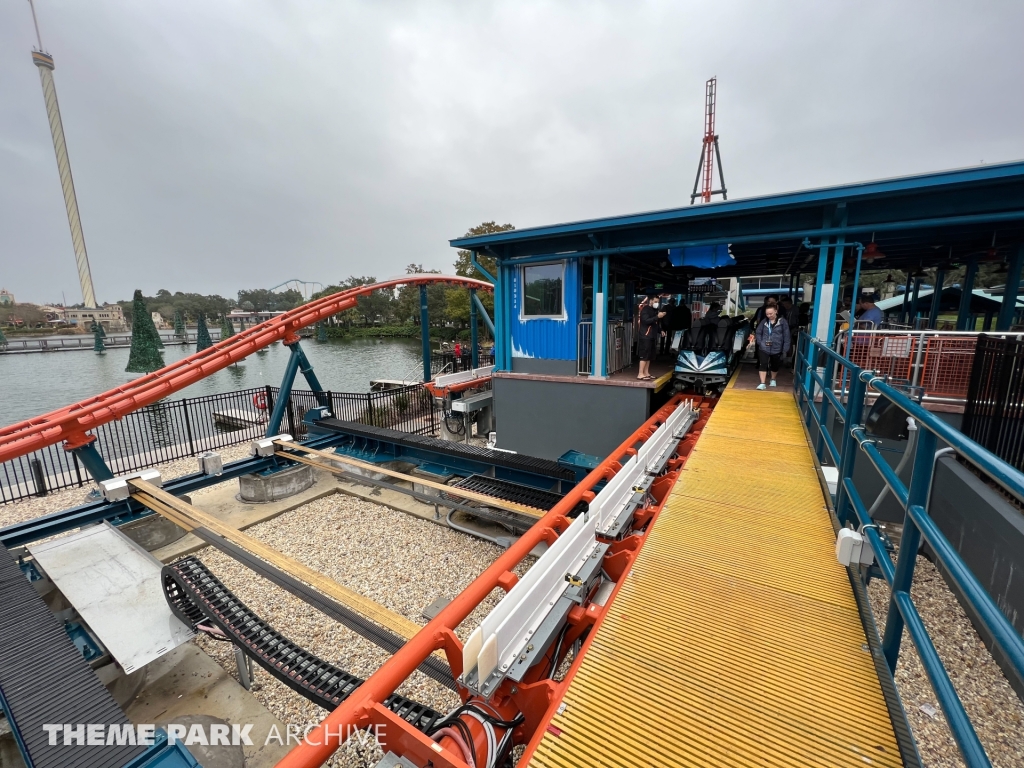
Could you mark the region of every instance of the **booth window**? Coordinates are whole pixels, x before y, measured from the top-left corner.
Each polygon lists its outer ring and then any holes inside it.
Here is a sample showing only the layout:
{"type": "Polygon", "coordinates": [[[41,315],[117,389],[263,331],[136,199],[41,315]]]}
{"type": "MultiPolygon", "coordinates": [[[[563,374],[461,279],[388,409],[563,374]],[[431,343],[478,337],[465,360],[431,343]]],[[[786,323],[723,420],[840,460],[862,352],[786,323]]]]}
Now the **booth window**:
{"type": "Polygon", "coordinates": [[[562,317],[563,275],[564,265],[560,263],[524,266],[522,270],[523,294],[523,317],[562,317]]]}

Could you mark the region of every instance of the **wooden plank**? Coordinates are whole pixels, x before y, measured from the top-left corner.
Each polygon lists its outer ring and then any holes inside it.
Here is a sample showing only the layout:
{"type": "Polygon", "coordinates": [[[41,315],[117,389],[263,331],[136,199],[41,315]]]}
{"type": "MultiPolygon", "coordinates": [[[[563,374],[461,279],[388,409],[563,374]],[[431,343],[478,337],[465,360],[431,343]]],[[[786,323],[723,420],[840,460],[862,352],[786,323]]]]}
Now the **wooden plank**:
{"type": "MultiPolygon", "coordinates": [[[[294,460],[303,461],[295,452],[296,449],[332,461],[336,461],[403,480],[415,483],[483,504],[490,507],[527,515],[536,519],[542,517],[545,511],[532,507],[500,499],[477,492],[450,486],[423,478],[416,477],[346,456],[310,448],[288,442],[275,442],[280,454],[294,460]]],[[[336,473],[344,471],[338,468],[308,461],[302,462],[336,473]]]]}
{"type": "Polygon", "coordinates": [[[334,599],[406,639],[410,639],[421,629],[419,625],[321,574],[264,544],[255,538],[225,524],[218,519],[184,502],[156,486],[138,479],[132,479],[128,481],[134,492],[132,497],[154,511],[164,516],[187,530],[203,527],[221,536],[334,599]]]}

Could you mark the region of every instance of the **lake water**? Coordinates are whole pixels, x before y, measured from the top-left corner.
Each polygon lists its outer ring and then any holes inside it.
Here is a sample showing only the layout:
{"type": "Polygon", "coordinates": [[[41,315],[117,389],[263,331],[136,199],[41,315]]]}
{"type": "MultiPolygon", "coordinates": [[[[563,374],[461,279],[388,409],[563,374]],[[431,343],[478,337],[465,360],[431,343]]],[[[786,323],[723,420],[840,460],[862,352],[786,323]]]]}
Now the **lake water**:
{"type": "MultiPolygon", "coordinates": [[[[130,349],[112,349],[100,355],[90,351],[0,355],[0,425],[7,425],[39,415],[124,384],[139,376],[125,372],[130,349]]],[[[418,339],[367,339],[316,341],[306,338],[301,344],[323,387],[335,392],[367,392],[372,379],[422,380],[421,344],[418,339]]],[[[255,353],[236,365],[228,367],[173,395],[173,399],[226,392],[265,385],[280,386],[289,352],[281,343],[274,343],[263,353],[255,353]]],[[[193,346],[167,346],[162,356],[168,365],[195,352],[193,346]]],[[[307,388],[300,373],[296,378],[296,388],[307,388]]]]}

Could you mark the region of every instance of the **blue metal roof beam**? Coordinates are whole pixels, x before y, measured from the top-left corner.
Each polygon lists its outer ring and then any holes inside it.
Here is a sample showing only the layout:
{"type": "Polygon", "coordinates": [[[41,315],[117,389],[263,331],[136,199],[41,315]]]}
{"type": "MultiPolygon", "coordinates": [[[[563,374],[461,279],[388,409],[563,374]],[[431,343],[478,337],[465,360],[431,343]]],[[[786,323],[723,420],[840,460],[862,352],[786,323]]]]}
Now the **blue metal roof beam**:
{"type": "MultiPolygon", "coordinates": [[[[985,206],[976,195],[965,194],[972,188],[1000,186],[1002,182],[1024,183],[1024,161],[854,184],[707,204],[696,207],[689,207],[516,230],[473,237],[449,240],[452,247],[475,250],[511,243],[576,234],[584,236],[621,229],[682,222],[705,221],[740,214],[744,219],[755,213],[779,213],[786,208],[815,208],[819,217],[821,206],[835,205],[844,202],[861,202],[874,198],[874,203],[883,198],[907,198],[912,195],[938,192],[955,193],[947,202],[949,207],[965,213],[985,206]]],[[[859,222],[851,209],[850,224],[868,227],[872,222],[859,222]]],[[[879,214],[876,223],[883,223],[888,217],[879,214]]]]}
{"type": "Polygon", "coordinates": [[[889,258],[868,268],[898,269],[924,262],[932,264],[952,257],[961,258],[989,247],[994,232],[1003,246],[1024,241],[1024,162],[780,195],[506,232],[450,241],[454,247],[491,253],[507,264],[614,255],[656,256],[670,248],[693,247],[730,243],[738,265],[715,270],[715,274],[748,274],[752,271],[789,269],[801,240],[841,236],[875,242],[889,258]],[[847,212],[846,227],[826,222],[841,207],[847,212]],[[934,250],[937,245],[946,246],[941,254],[934,250]]]}

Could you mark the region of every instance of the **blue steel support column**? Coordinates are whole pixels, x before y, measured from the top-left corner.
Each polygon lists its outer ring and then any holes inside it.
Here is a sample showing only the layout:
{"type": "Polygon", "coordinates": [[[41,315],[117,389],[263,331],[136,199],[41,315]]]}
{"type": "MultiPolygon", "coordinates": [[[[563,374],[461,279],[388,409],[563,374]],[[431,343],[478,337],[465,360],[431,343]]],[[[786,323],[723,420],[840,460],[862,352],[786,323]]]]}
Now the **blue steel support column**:
{"type": "Polygon", "coordinates": [[[841,289],[840,285],[843,256],[845,245],[845,237],[840,234],[833,250],[833,258],[832,277],[833,293],[829,313],[829,322],[826,333],[827,337],[822,341],[831,348],[834,337],[836,315],[841,289]]]}
{"type": "Polygon", "coordinates": [[[424,283],[419,286],[420,306],[421,338],[423,362],[423,381],[426,382],[432,380],[431,369],[429,327],[429,319],[427,287],[424,283]]]}
{"type": "Polygon", "coordinates": [[[86,469],[92,478],[97,482],[114,478],[113,473],[95,446],[95,437],[91,441],[84,445],[69,450],[73,453],[86,469]]]}
{"type": "Polygon", "coordinates": [[[1016,306],[1024,256],[1024,244],[1021,244],[1013,255],[1008,259],[1008,269],[1005,288],[1001,307],[998,316],[996,327],[996,331],[1008,331],[1014,321],[1016,313],[1016,306]]]}
{"type": "Polygon", "coordinates": [[[812,307],[812,313],[810,327],[810,332],[811,336],[816,338],[818,317],[820,311],[820,299],[823,286],[825,282],[827,263],[829,248],[829,238],[823,238],[819,249],[818,264],[812,307]]]}
{"type": "MultiPolygon", "coordinates": [[[[809,333],[812,339],[817,339],[817,320],[820,309],[820,295],[825,280],[829,245],[826,237],[819,249],[818,265],[812,307],[812,314],[809,333]]],[[[813,404],[814,383],[811,374],[810,368],[816,364],[817,356],[814,350],[813,344],[809,343],[807,348],[808,355],[804,362],[808,367],[805,377],[805,386],[812,408],[813,404]]],[[[827,217],[823,226],[827,226],[829,222],[827,217]]]]}
{"type": "Polygon", "coordinates": [[[912,279],[910,270],[908,270],[906,274],[902,305],[899,315],[899,322],[903,324],[908,322],[908,315],[909,299],[911,292],[911,285],[912,279]]]}
{"type": "Polygon", "coordinates": [[[977,258],[973,257],[968,261],[965,276],[961,289],[962,290],[956,325],[956,330],[961,331],[968,330],[971,316],[971,303],[975,279],[978,269],[978,265],[977,258]]]}
{"type": "Polygon", "coordinates": [[[935,283],[929,315],[928,327],[935,330],[941,301],[941,297],[945,276],[945,271],[939,268],[936,273],[935,283]]]}
{"type": "Polygon", "coordinates": [[[478,365],[478,353],[477,302],[476,289],[470,289],[470,323],[471,345],[471,354],[470,359],[471,363],[471,367],[476,368],[478,365]]]}
{"type": "Polygon", "coordinates": [[[292,352],[297,358],[299,371],[301,372],[319,404],[330,409],[332,406],[312,367],[301,348],[299,342],[295,341],[291,346],[292,352]]]}
{"type": "Polygon", "coordinates": [[[602,377],[606,377],[608,373],[607,332],[608,321],[609,289],[609,278],[610,256],[601,256],[602,264],[602,279],[601,290],[604,302],[602,315],[604,320],[601,330],[601,340],[603,353],[601,357],[602,363],[600,374],[602,377]]]}
{"type": "Polygon", "coordinates": [[[278,395],[268,422],[266,436],[270,437],[280,434],[281,424],[289,402],[294,380],[299,368],[301,350],[298,349],[297,344],[292,344],[289,357],[278,395]]]}
{"type": "Polygon", "coordinates": [[[506,341],[503,357],[503,370],[512,371],[512,331],[513,293],[515,289],[512,278],[513,272],[519,267],[513,266],[505,266],[503,276],[499,279],[503,284],[503,325],[506,341]]]}
{"type": "Polygon", "coordinates": [[[493,284],[497,282],[495,277],[490,274],[483,266],[478,263],[477,258],[477,253],[474,251],[470,251],[471,263],[477,271],[479,271],[487,281],[493,284]]]}
{"type": "Polygon", "coordinates": [[[843,436],[840,446],[840,459],[837,495],[835,508],[840,525],[845,525],[848,520],[847,507],[849,501],[844,481],[853,476],[855,461],[858,450],[858,442],[851,431],[862,423],[865,384],[860,377],[861,369],[857,367],[850,367],[850,387],[846,407],[843,436]]]}
{"type": "Polygon", "coordinates": [[[599,334],[598,323],[599,317],[604,315],[598,309],[598,298],[601,294],[601,268],[602,260],[600,256],[594,256],[592,270],[592,308],[591,361],[591,375],[597,377],[601,375],[599,368],[604,354],[597,354],[599,334]]]}
{"type": "Polygon", "coordinates": [[[503,295],[505,276],[505,272],[499,261],[496,269],[497,279],[494,289],[494,314],[492,331],[495,341],[495,369],[499,371],[506,370],[503,365],[504,350],[508,343],[503,316],[504,300],[503,295]]]}
{"type": "Polygon", "coordinates": [[[915,322],[911,323],[916,327],[916,323],[918,315],[918,311],[919,293],[923,277],[914,277],[913,282],[913,291],[910,310],[910,317],[915,322]]]}
{"type": "MultiPolygon", "coordinates": [[[[886,621],[882,645],[882,650],[891,672],[895,673],[904,626],[904,619],[896,603],[896,594],[903,592],[909,595],[918,551],[921,541],[921,533],[910,514],[905,514],[904,524],[886,621]]],[[[934,465],[937,440],[935,434],[922,426],[919,431],[907,504],[907,510],[912,506],[926,507],[934,465]]]]}
{"type": "Polygon", "coordinates": [[[477,294],[475,288],[471,292],[471,301],[475,306],[479,317],[483,319],[484,323],[494,338],[496,338],[495,331],[495,326],[487,312],[486,307],[485,307],[477,294]]]}

